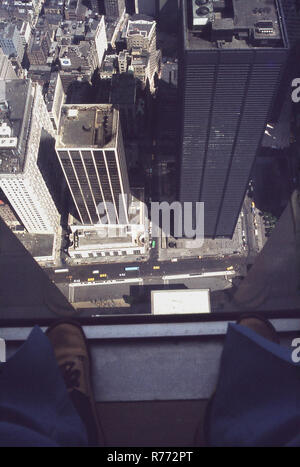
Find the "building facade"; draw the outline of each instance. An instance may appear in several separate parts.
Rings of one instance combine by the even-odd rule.
[[[266,126],[286,64],[289,46],[280,2],[261,0],[248,0],[244,2],[237,0],[216,2],[192,0],[181,5],[183,47],[181,51],[179,74],[182,119],[180,183],[179,198],[181,202],[204,202],[205,222],[204,229],[206,237],[232,237],[245,195],[254,161],[259,150]]]
[[[70,257],[76,260],[83,258],[92,258],[97,259],[105,257],[107,259],[130,255],[142,255],[146,254],[149,240],[146,227],[148,220],[146,217],[146,212],[143,200],[143,189],[136,189],[132,197],[129,210],[129,224],[108,225],[104,226],[100,225],[90,227],[82,225],[70,225],[70,245],[68,249],[68,253]]]
[[[119,18],[124,14],[125,10],[125,0],[104,0],[106,16],[113,18]]]
[[[44,4],[44,11],[45,15],[52,14],[62,14],[63,12],[64,3],[63,0],[46,0]]]
[[[62,105],[63,105],[66,97],[64,91],[62,83],[59,72],[53,72],[50,77],[49,87],[46,95],[45,100],[54,131],[57,132],[59,127],[60,118]]]
[[[17,78],[16,74],[8,57],[4,54],[2,50],[0,48],[0,80],[13,79]]]
[[[132,138],[137,136],[137,121],[138,119],[136,113],[136,84],[134,76],[130,73],[125,73],[121,74],[114,74],[112,78],[109,102],[120,111],[120,117],[122,129],[125,138]]]
[[[58,230],[60,222],[60,216],[37,164],[42,128],[53,136],[53,129],[42,94],[40,86],[28,80],[18,80],[0,81],[0,104],[1,108],[0,141],[0,187],[25,227],[29,233],[48,233],[55,234]]]
[[[46,63],[49,52],[51,45],[51,41],[50,36],[48,30],[42,31],[41,29],[37,29],[31,39],[28,49],[27,53],[30,65],[45,65]]]
[[[157,9],[157,0],[135,0],[135,10],[136,14],[141,14],[153,17],[153,19],[156,15]]]
[[[101,0],[90,0],[92,10],[94,13],[98,13],[100,12],[101,4],[100,5]]]
[[[4,54],[8,56],[13,56],[18,57],[19,60],[22,61],[24,53],[24,47],[23,40],[21,36],[20,32],[17,27],[17,25],[13,24],[2,23],[0,29],[0,46]]]
[[[127,49],[131,55],[131,66],[136,77],[144,84],[148,81],[152,90],[154,87],[154,80],[155,74],[159,72],[161,56],[160,50],[157,50],[156,29],[156,22],[154,21],[139,20],[133,21],[129,20],[128,23],[126,33],[126,39]]]
[[[94,27],[91,27],[90,34],[86,34],[86,40],[90,40],[94,41],[96,49],[97,55],[97,63],[98,67],[101,67],[105,53],[108,47],[105,22],[104,17],[102,15],[99,22],[93,22],[95,23]]]
[[[31,37],[31,27],[28,21],[16,20],[17,27],[20,33],[21,38],[23,43],[24,49],[29,42]]]
[[[105,223],[102,216],[106,216],[108,224],[128,224],[128,216],[127,209],[130,193],[126,161],[120,122],[119,113],[112,105],[101,104],[97,105],[63,105],[58,139],[56,145],[56,151],[78,213],[78,218],[83,225],[93,225]],[[100,202],[104,208],[102,214],[99,210]]]

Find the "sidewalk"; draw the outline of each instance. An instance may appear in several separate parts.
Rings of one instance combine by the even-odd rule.
[[[247,253],[243,248],[242,235],[242,223],[240,216],[232,239],[226,239],[222,238],[216,239],[204,239],[203,246],[197,245],[197,240],[182,239],[176,240],[177,248],[171,248],[169,247],[163,248],[162,245],[167,245],[168,241],[163,233],[159,243],[159,261],[167,261],[176,258],[190,258],[197,257],[208,258],[217,257],[222,258],[226,256],[230,256],[237,255],[246,257]],[[201,243],[199,240],[198,244]]]

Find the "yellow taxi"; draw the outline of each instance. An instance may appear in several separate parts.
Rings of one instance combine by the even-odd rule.
[[[153,270],[159,270],[160,268],[160,266],[153,266]]]

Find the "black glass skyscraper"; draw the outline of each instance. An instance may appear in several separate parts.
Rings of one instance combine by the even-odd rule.
[[[181,148],[180,187],[179,198],[181,202],[204,201],[205,219],[205,237],[229,237],[233,235],[247,187],[252,168],[285,70],[290,47],[281,0],[183,0],[181,6],[183,44],[180,60],[180,70],[182,129]]]
[[[124,12],[125,8],[125,0],[104,0],[105,10],[105,14],[109,17],[115,18],[119,18]]]

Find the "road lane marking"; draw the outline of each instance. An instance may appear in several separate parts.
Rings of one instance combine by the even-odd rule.
[[[200,274],[194,273],[190,274],[174,275],[168,275],[162,276],[163,281],[164,280],[169,280],[198,278],[212,277],[225,276],[235,275],[237,271],[229,271],[225,270],[227,271],[220,271],[205,273],[198,273]]]
[[[69,286],[73,288],[78,287],[89,286],[102,285],[100,286],[107,285],[112,285],[119,284],[117,285],[128,283],[143,283],[143,279],[141,278],[137,278],[133,279],[123,279],[121,280],[119,279],[107,281],[84,282],[78,283],[71,283]]]

